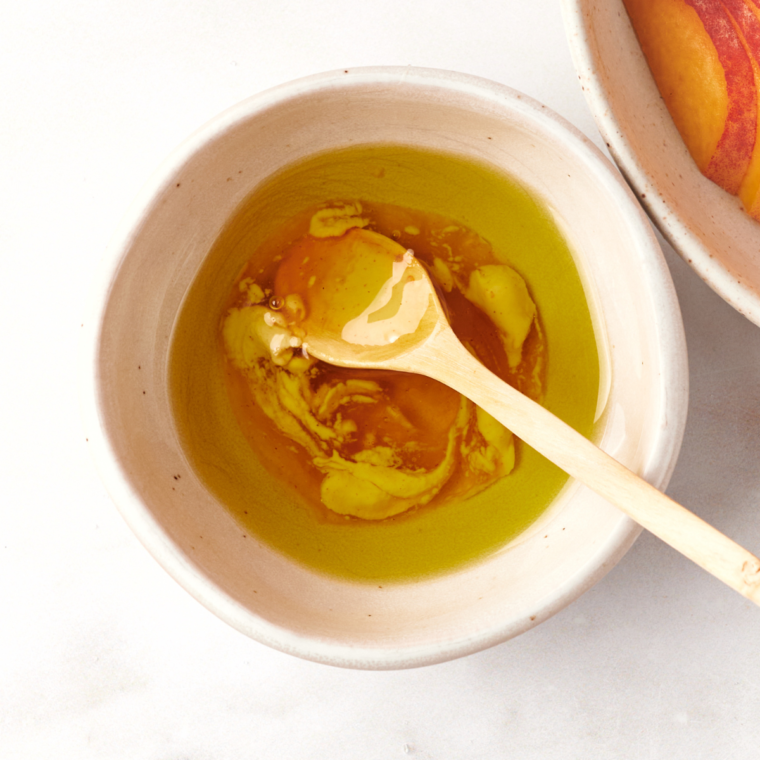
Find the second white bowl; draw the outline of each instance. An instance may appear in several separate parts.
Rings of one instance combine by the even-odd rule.
[[[729,304],[756,324],[760,325],[760,224],[745,213],[740,200],[726,192],[702,175],[680,136],[660,94],[634,32],[622,0],[562,0],[563,15],[571,51],[581,85],[600,132],[616,162],[655,224],[674,248],[704,281]]]

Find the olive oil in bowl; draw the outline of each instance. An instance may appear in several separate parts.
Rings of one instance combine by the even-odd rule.
[[[599,387],[599,363],[591,317],[571,253],[545,209],[520,186],[487,167],[452,156],[393,146],[365,146],[321,155],[287,169],[256,190],[240,207],[221,233],[187,295],[174,331],[170,367],[174,415],[191,465],[206,485],[229,509],[250,536],[316,570],[358,580],[400,581],[447,572],[500,549],[534,522],[560,491],[568,476],[517,440],[510,471],[490,481],[479,480],[462,467],[426,502],[380,520],[362,519],[327,509],[319,492],[324,476],[307,450],[273,422],[245,379],[231,364],[222,337],[225,316],[241,296],[241,283],[254,282],[265,292],[272,289],[284,255],[308,233],[309,222],[317,211],[337,202],[356,205],[371,228],[411,249],[439,280],[455,332],[488,367],[584,434],[592,434]],[[346,439],[347,458],[385,441],[390,449],[409,455],[399,464],[411,471],[433,469],[447,454],[448,433],[457,418],[459,395],[429,379],[398,373],[348,370],[320,365],[314,372],[313,387],[358,380],[378,389],[383,402],[350,404],[343,409],[356,428]],[[463,285],[476,267],[508,265],[524,279],[537,313],[517,364],[510,361],[491,321],[466,297]],[[464,458],[465,438],[453,455]],[[388,409],[398,410],[400,419],[388,419]]]

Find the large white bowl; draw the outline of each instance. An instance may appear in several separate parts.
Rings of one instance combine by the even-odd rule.
[[[185,295],[218,234],[240,202],[261,182],[295,160],[348,144],[395,143],[454,153],[482,161],[516,178],[545,204],[570,243],[592,311],[607,383],[602,389],[605,410],[594,433],[599,445],[658,487],[664,489],[674,468],[683,433],[687,402],[687,365],[681,317],[668,269],[644,214],[619,174],[589,141],[545,107],[502,85],[455,73],[411,68],[370,68],[324,74],[287,84],[242,102],[205,126],[174,153],[143,191],[115,237],[97,285],[92,315],[87,319],[83,393],[86,434],[101,475],[128,524],[163,567],[206,607],[252,638],[300,657],[347,667],[401,668],[443,661],[488,647],[526,630],[558,611],[595,583],[621,558],[641,529],[600,498],[573,482],[567,486],[537,523],[502,550],[477,563],[443,576],[396,584],[359,583],[321,575],[244,536],[235,521],[195,475],[180,444],[167,387],[167,363],[172,328]]]
[[[715,292],[755,324],[760,324],[760,224],[745,213],[738,198],[727,193],[703,176],[690,156],[665,106],[637,40],[622,0],[562,0],[563,15],[571,51],[580,82],[600,132],[611,154],[655,224],[674,248]]]

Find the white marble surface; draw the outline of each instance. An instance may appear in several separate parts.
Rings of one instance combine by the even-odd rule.
[[[329,3],[304,0],[164,0],[120,2],[30,0],[6,6],[0,28],[0,289],[0,391],[0,758],[199,760],[234,758],[364,759],[425,758],[679,759],[756,757],[760,740],[760,611],[645,533],[607,578],[569,608],[532,631],[491,650],[443,665],[402,672],[351,672],[304,662],[253,643],[212,616],[166,576],[130,533],[98,480],[81,434],[77,404],[77,336],[92,271],[120,217],[146,177],[173,147],[214,114],[252,93],[299,76],[335,68],[381,64],[432,66],[481,75],[515,87],[550,106],[600,143],[573,71],[557,0],[449,2],[385,0],[372,6],[339,0]],[[684,448],[668,492],[757,553],[760,546],[760,331],[722,302],[666,247],[686,326],[693,385]]]

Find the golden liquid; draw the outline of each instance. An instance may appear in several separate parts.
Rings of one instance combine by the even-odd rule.
[[[486,166],[447,155],[394,146],[363,146],[318,156],[284,170],[246,199],[219,236],[188,294],[174,330],[169,371],[175,418],[189,461],[197,474],[251,536],[317,571],[368,581],[404,580],[449,571],[503,548],[543,512],[566,482],[568,476],[521,442],[514,472],[469,500],[453,499],[399,516],[377,522],[340,518],[335,520],[315,503],[315,473],[293,443],[284,439],[252,404],[245,382],[230,376],[219,341],[219,327],[229,305],[232,285],[244,269],[258,281],[273,281],[285,242],[298,239],[305,211],[333,199],[357,199],[372,210],[379,231],[399,232],[398,240],[422,257],[434,238],[425,234],[425,224],[439,215],[457,222],[487,242],[497,262],[510,264],[525,277],[540,316],[541,333],[530,334],[521,378],[498,366],[497,351],[484,317],[456,291],[447,296],[460,338],[471,343],[483,361],[530,395],[535,360],[545,355],[542,404],[584,435],[592,434],[598,393],[599,362],[590,314],[572,255],[546,210],[515,182]],[[453,393],[441,386],[432,391],[428,380],[401,375],[388,381],[397,399],[425,396],[426,403],[414,405],[433,432],[445,424]],[[405,227],[420,227],[420,234],[406,238]],[[379,421],[367,419],[367,430]],[[424,455],[436,459],[433,447]]]
[[[347,369],[319,362],[310,383],[314,391],[324,383],[343,382],[351,378],[374,381],[382,387],[385,397],[402,412],[403,420],[388,416],[385,403],[349,405],[344,413],[359,426],[351,442],[340,450],[347,457],[384,442],[399,452],[403,468],[432,470],[443,460],[448,442],[448,432],[459,412],[460,394],[435,380],[412,374],[392,371]],[[395,240],[406,249],[413,249],[416,258],[432,268],[435,257],[449,261],[459,279],[466,284],[472,271],[479,266],[500,263],[488,242],[454,220],[436,214],[384,204],[363,203],[361,217],[371,220],[368,228]],[[243,373],[229,362],[225,362],[225,376],[235,416],[253,451],[271,473],[289,472],[285,485],[299,495],[321,520],[345,524],[346,518],[324,507],[320,499],[320,484],[324,476],[312,464],[308,453],[279,431],[275,423],[260,412]],[[490,319],[455,287],[449,293],[439,292],[454,332],[488,369],[538,402],[545,376],[546,352],[540,321],[534,323],[523,347],[523,362],[511,369],[498,331]],[[282,295],[296,293],[307,299],[305,287],[317,258],[314,254],[315,239],[307,234],[314,207],[299,214],[287,228],[274,235],[254,254],[234,284],[227,307],[245,306],[247,296],[237,285],[241,281],[252,277],[262,289]],[[386,520],[409,520],[421,509],[428,510],[479,487],[490,479],[485,474],[467,473],[459,469],[430,503]],[[278,266],[274,274],[266,266],[274,257]],[[416,444],[411,450],[403,448],[412,442]]]

